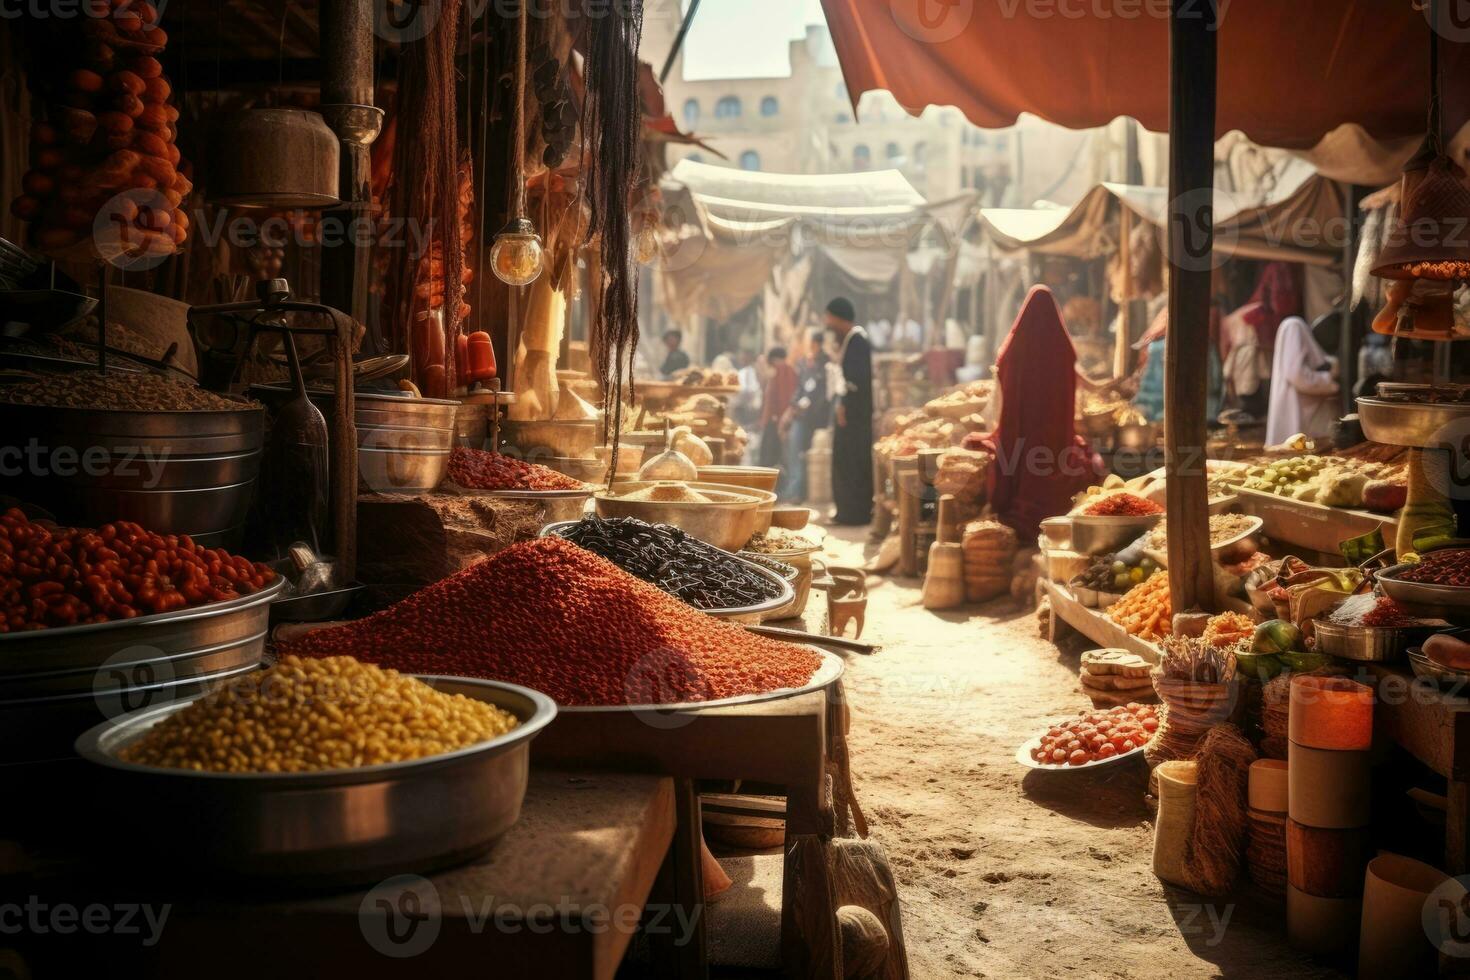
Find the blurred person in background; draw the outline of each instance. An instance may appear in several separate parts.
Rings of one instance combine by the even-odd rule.
[[[1303,317],[1291,316],[1282,321],[1276,334],[1266,441],[1268,447],[1283,444],[1298,432],[1316,440],[1331,436],[1333,424],[1340,413],[1338,365],[1320,346]]]
[[[825,322],[840,344],[837,362],[840,369],[840,385],[834,385],[832,486],[836,509],[834,520],[838,525],[866,525],[871,521],[873,500],[873,416],[872,349],[865,331],[855,323],[855,308],[850,300],[840,297],[831,301],[826,308]]]
[[[778,494],[782,499],[795,503],[805,502],[808,486],[806,457],[816,431],[830,425],[832,408],[828,394],[827,368],[829,360],[824,349],[824,335],[822,330],[812,330],[807,336],[804,354],[799,365],[796,397],[783,420],[783,434],[785,445],[784,470]]]
[[[683,333],[678,330],[669,330],[664,333],[662,339],[667,352],[659,370],[662,378],[666,380],[672,380],[675,375],[688,369],[691,364],[690,356],[682,349]]]
[[[798,384],[798,375],[788,360],[787,351],[782,347],[774,347],[767,354],[767,377],[762,400],[762,412],[760,422],[761,440],[757,465],[780,468],[784,458],[782,423],[795,398]]]

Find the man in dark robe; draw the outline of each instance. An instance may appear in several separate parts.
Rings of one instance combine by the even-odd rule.
[[[873,499],[873,401],[871,344],[863,328],[855,324],[855,310],[850,300],[839,297],[827,306],[825,320],[827,328],[833,332],[840,346],[841,384],[834,387],[834,419],[832,465],[832,492],[836,506],[835,523],[842,525],[867,525],[871,520]]]

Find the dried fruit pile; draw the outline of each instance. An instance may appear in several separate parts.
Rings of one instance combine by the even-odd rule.
[[[182,204],[193,189],[175,142],[179,110],[170,104],[171,88],[158,58],[168,40],[157,9],[146,0],[88,0],[86,16],[56,21],[56,46],[77,59],[65,64],[54,61],[30,80],[36,95],[46,103],[46,121],[33,124],[31,135],[31,168],[22,179],[23,194],[11,203],[12,214],[31,225],[31,240],[37,247],[54,253],[90,239],[105,256],[166,256],[186,239],[190,222]]]
[[[822,661],[815,651],[760,637],[705,615],[603,559],[558,537],[519,543],[368,618],[341,627],[312,633],[283,651],[306,656],[352,655],[361,660],[408,672],[481,677],[532,686],[566,706],[700,702],[800,686],[808,682]]]
[[[454,483],[469,489],[492,490],[565,490],[582,489],[585,485],[576,479],[549,468],[504,455],[466,447],[457,447],[451,452],[448,468],[448,476]]]
[[[521,724],[515,716],[487,702],[440,692],[419,680],[344,657],[318,659],[287,657],[271,668],[236,679],[168,717],[118,754],[123,760],[143,765],[208,772],[297,773],[386,764],[444,754],[503,735]]]
[[[1411,582],[1459,587],[1470,587],[1470,548],[1437,552],[1427,555],[1416,565],[1398,574],[1396,578]]]
[[[78,528],[53,529],[29,520],[16,508],[0,516],[0,633],[104,622],[227,600],[255,592],[274,580],[274,570],[218,549],[199,548],[188,536],[158,535],[130,522],[115,522],[94,530]]]
[[[1083,514],[1087,516],[1099,517],[1108,516],[1150,516],[1164,513],[1165,508],[1151,500],[1129,493],[1113,493],[1101,498],[1084,509]]]
[[[1146,640],[1156,641],[1172,633],[1172,612],[1168,574],[1157,570],[1152,576],[1142,583],[1133,587],[1123,598],[1108,610],[1108,616],[1125,628],[1128,633]]]
[[[1103,712],[1084,713],[1050,727],[1030,754],[1033,761],[1050,766],[1078,766],[1128,753],[1145,746],[1159,727],[1158,715],[1156,706],[1131,703]]]

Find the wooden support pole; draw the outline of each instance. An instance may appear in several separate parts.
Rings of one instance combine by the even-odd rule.
[[[1133,226],[1133,212],[1119,200],[1117,205],[1119,212],[1119,240],[1118,261],[1121,268],[1122,284],[1112,372],[1115,379],[1126,378],[1132,371],[1131,347],[1132,343],[1134,298],[1131,270],[1131,241]]]
[[[1165,371],[1165,463],[1167,479],[1168,558],[1172,604],[1176,613],[1198,608],[1213,610],[1214,580],[1209,538],[1206,446],[1211,286],[1213,259],[1213,183],[1218,23],[1215,0],[1170,0],[1170,176],[1168,217],[1168,257],[1171,269]]]

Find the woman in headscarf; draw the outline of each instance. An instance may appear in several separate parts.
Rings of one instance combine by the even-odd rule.
[[[1100,479],[1101,465],[1074,430],[1077,378],[1075,351],[1051,291],[1045,285],[1032,287],[999,353],[996,366],[1000,407],[997,427],[984,446],[996,456],[991,468],[990,503],[1000,519],[1025,539],[1035,536],[1043,519],[1066,513],[1075,494]]]
[[[1315,439],[1329,436],[1339,410],[1337,371],[1336,364],[1318,344],[1305,320],[1295,316],[1284,319],[1276,336],[1271,383],[1271,392],[1266,439],[1266,446],[1280,445],[1299,432]]]
[[[1266,413],[1273,351],[1277,332],[1283,320],[1301,312],[1300,294],[1291,267],[1281,262],[1271,262],[1263,268],[1251,300],[1225,316],[1222,324],[1220,350],[1231,407],[1243,410],[1258,418]]]

